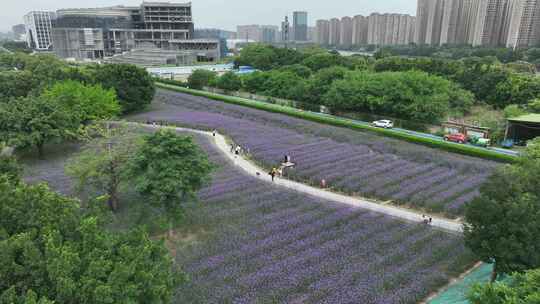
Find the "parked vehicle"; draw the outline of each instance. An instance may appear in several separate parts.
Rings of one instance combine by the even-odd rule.
[[[394,127],[394,125],[392,121],[388,120],[377,120],[379,121],[374,121],[372,124],[373,126],[383,128],[389,129]]]
[[[444,136],[444,140],[458,143],[463,144],[467,142],[467,139],[465,135],[461,133],[456,133],[452,134],[448,134]]]
[[[486,147],[490,146],[492,140],[475,136],[472,136],[469,140],[469,142],[473,145],[481,147]]]
[[[512,139],[509,139],[505,140],[501,142],[501,146],[504,148],[509,149],[513,148],[514,144],[514,141]]]

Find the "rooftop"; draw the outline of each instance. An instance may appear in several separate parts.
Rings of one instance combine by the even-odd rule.
[[[519,122],[536,123],[540,123],[540,114],[528,114],[526,115],[520,116],[518,117],[510,118],[507,120],[514,122]]]

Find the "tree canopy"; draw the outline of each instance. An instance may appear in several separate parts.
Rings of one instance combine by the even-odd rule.
[[[360,72],[350,72],[344,79],[335,81],[323,98],[324,104],[339,110],[358,111],[364,111],[394,116],[414,120],[428,122],[436,122],[443,118],[449,109],[451,100],[456,97],[460,89],[448,81],[439,77],[431,76],[426,73],[415,71],[409,72],[384,72],[380,73]],[[463,93],[462,98],[467,99],[471,97]],[[471,103],[471,100],[463,100],[464,103]]]
[[[527,270],[540,267],[540,217],[540,167],[540,139],[536,139],[528,148],[520,163],[499,168],[480,189],[481,195],[466,206],[464,232],[466,244],[483,262],[494,263],[493,280],[501,273],[523,272]]]
[[[188,78],[188,86],[193,89],[202,89],[203,87],[208,85],[215,80],[216,76],[215,72],[202,69],[200,69],[193,71],[193,72]]]
[[[30,96],[28,97],[14,99],[6,103],[0,103],[0,115],[3,119],[0,120],[0,139],[4,141],[10,145],[22,148],[33,146],[37,147],[39,155],[43,157],[43,148],[46,143],[52,141],[57,141],[76,137],[80,122],[74,113],[67,110],[58,100],[52,99],[48,99],[42,96]]]
[[[153,80],[149,73],[144,69],[133,65],[125,64],[108,64],[97,67],[95,71],[95,82],[101,84],[104,88],[109,89],[113,88],[117,95],[123,114],[131,113],[131,112],[143,109],[150,104],[156,91]]]
[[[189,199],[193,199],[196,192],[208,181],[212,167],[205,153],[193,141],[192,137],[181,136],[169,130],[161,130],[144,137],[144,142],[134,155],[131,165],[131,174],[134,186],[138,192],[149,199],[155,207],[161,208],[167,213],[171,226],[182,216],[182,205]]]
[[[51,191],[44,185],[29,186],[22,183],[15,186],[2,175],[0,179],[0,252],[0,303],[102,303],[167,303],[171,300],[175,284],[184,279],[173,268],[172,260],[162,242],[152,241],[143,230],[136,230],[126,233],[110,233],[105,230],[100,220],[94,216],[86,216],[79,207],[78,201],[60,195]]]
[[[540,269],[534,269],[521,274],[516,274],[512,276],[509,283],[503,282],[499,282],[487,284],[476,284],[469,293],[468,298],[472,304],[529,304],[540,303]]]
[[[43,93],[43,97],[47,99],[64,105],[70,112],[74,113],[83,124],[93,121],[113,118],[120,113],[120,106],[116,98],[115,90],[111,89],[105,90],[99,85],[85,85],[79,82],[71,80],[68,80],[63,82],[59,82]]]

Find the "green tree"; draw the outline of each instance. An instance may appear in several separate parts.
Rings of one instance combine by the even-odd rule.
[[[113,88],[115,90],[124,114],[143,109],[150,104],[154,96],[156,89],[152,77],[145,69],[129,64],[107,64],[102,66],[97,67],[95,71],[95,81],[107,89]]]
[[[216,87],[227,91],[236,91],[240,90],[242,86],[242,82],[240,78],[236,73],[232,72],[227,72],[221,76],[216,79],[215,82]]]
[[[236,59],[235,64],[237,66],[250,66],[264,71],[272,69],[276,66],[277,56],[275,48],[266,45],[260,44],[249,44],[242,49],[240,56]]]
[[[513,104],[515,105],[510,105],[504,108],[504,114],[505,118],[512,118],[521,116],[527,114],[527,111],[520,106]]]
[[[339,55],[325,53],[322,54],[316,54],[305,59],[302,63],[303,65],[308,67],[313,71],[318,71],[325,68],[328,68],[342,64],[342,57]]]
[[[401,118],[425,122],[436,122],[440,120],[448,113],[450,105],[450,98],[455,95],[456,87],[449,81],[439,77],[416,71],[402,72],[390,72],[374,73],[361,71],[359,72],[349,72],[344,79],[335,81],[323,98],[324,104],[338,110],[355,111],[364,111],[389,115]]]
[[[66,167],[66,172],[76,180],[76,187],[78,191],[93,190],[107,195],[108,205],[112,212],[116,212],[119,207],[119,193],[122,187],[129,182],[128,172],[130,159],[140,144],[139,136],[135,131],[123,126],[116,126],[113,128],[108,128],[99,132],[99,136],[87,143],[81,152],[71,159]]]
[[[468,295],[469,301],[473,304],[536,304],[540,303],[540,269],[527,271],[523,274],[516,274],[511,277],[511,282],[507,283],[499,282],[484,284],[475,284]]]
[[[172,226],[182,217],[182,206],[187,200],[194,199],[196,192],[208,181],[212,167],[208,160],[207,156],[193,141],[191,137],[180,136],[169,130],[161,130],[151,135],[145,136],[145,140],[141,147],[136,153],[133,159],[131,173],[133,184],[138,191],[157,207],[165,211],[169,219],[169,233],[172,234]]]
[[[267,90],[267,82],[270,76],[267,72],[256,71],[254,72],[249,74],[242,77],[243,88],[247,91],[251,93],[263,92]]]
[[[84,215],[77,200],[64,197],[48,189],[46,185],[29,186],[21,183],[14,187],[6,178],[0,177],[0,259],[0,303],[162,303],[169,303],[172,297],[174,286],[185,278],[174,268],[163,242],[152,241],[144,231],[136,230],[126,233],[111,233],[104,229],[103,224],[95,217]]]
[[[69,111],[62,105],[57,100],[49,99],[39,96],[30,96],[30,97],[14,99],[6,103],[0,103],[0,135],[0,139],[12,146],[23,148],[33,146],[37,148],[39,156],[43,158],[44,146],[47,142],[65,140],[63,139],[75,138],[79,129],[80,123],[75,114]]]
[[[0,74],[0,102],[2,101],[7,102],[9,98],[18,97],[24,97],[33,91],[35,91],[38,84],[34,80],[30,71],[2,71]]]
[[[538,240],[540,236],[540,207],[538,203],[540,196],[540,146],[537,140],[528,147],[525,154],[519,163],[502,167],[497,170],[480,189],[481,195],[466,206],[464,232],[466,245],[483,261],[489,263],[494,263],[493,280],[501,273],[522,272],[531,269],[540,267],[540,244]]]
[[[527,109],[531,112],[536,113],[540,113],[540,98],[537,98],[528,103]]]
[[[324,94],[328,91],[335,80],[339,80],[344,79],[348,71],[345,67],[335,66],[334,67],[326,68],[320,70],[311,77],[308,82],[308,87],[307,91],[306,100],[307,101],[318,104],[322,103],[322,98]]]
[[[193,72],[188,78],[188,84],[189,88],[199,90],[206,86],[208,86],[211,82],[215,81],[216,75],[216,73],[212,71],[200,69],[198,70],[193,71]]]
[[[113,89],[105,90],[100,85],[88,86],[76,81],[70,80],[57,83],[51,88],[44,91],[43,96],[49,100],[54,100],[68,108],[68,110],[79,116],[79,120],[85,124],[94,121],[113,118],[120,113],[120,106],[116,98],[116,95]]]
[[[303,65],[299,64],[292,64],[294,65],[289,65],[279,68],[279,71],[286,72],[291,72],[302,78],[308,78],[310,77],[312,73],[311,69]]]
[[[11,156],[3,155],[0,154],[0,175],[2,175],[6,176],[9,180],[13,181],[17,181],[21,178],[22,168],[18,163],[15,157]]]
[[[265,81],[266,90],[262,92],[263,95],[294,100],[302,101],[306,97],[307,85],[307,81],[303,78],[291,72],[270,71],[272,72],[268,72],[269,76],[266,82]]]

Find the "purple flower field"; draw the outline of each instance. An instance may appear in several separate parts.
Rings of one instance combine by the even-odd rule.
[[[207,139],[199,139],[202,145],[219,168],[214,175],[212,185],[202,190],[199,195],[204,205],[200,211],[206,215],[205,220],[214,223],[221,232],[210,240],[192,245],[178,253],[177,260],[190,275],[192,281],[178,290],[177,303],[417,303],[471,265],[472,259],[460,236],[445,233],[421,224],[408,223],[380,214],[319,199],[279,188],[245,175],[222,158],[209,143]]]
[[[472,265],[474,261],[469,251],[465,248],[461,236],[445,233],[421,224],[404,222],[385,215],[323,200],[273,186],[246,175],[225,159],[214,147],[208,138],[195,137],[217,167],[210,184],[199,192],[200,203],[186,211],[188,223],[178,233],[190,233],[192,227],[204,225],[212,232],[189,243],[179,243],[176,252],[177,263],[189,274],[190,282],[178,288],[175,303],[374,303],[417,303]],[[29,163],[33,181],[59,177],[65,160],[57,158],[52,162]],[[64,176],[62,184],[52,184],[53,188],[69,186],[69,179]],[[454,183],[456,187],[466,180]],[[47,174],[48,170],[54,172],[53,176]]]
[[[132,117],[133,121],[160,120],[194,128],[217,129],[231,137],[237,143],[249,149],[254,160],[266,168],[276,166],[286,153],[290,155],[298,167],[289,173],[289,178],[317,185],[324,179],[330,187],[338,191],[385,201],[389,200],[396,204],[405,204],[411,207],[444,214],[453,218],[462,214],[464,205],[478,195],[478,188],[497,165],[496,163],[450,153],[379,136],[310,122],[281,115],[213,101],[207,99],[169,91],[160,90],[156,96],[157,109]]]

